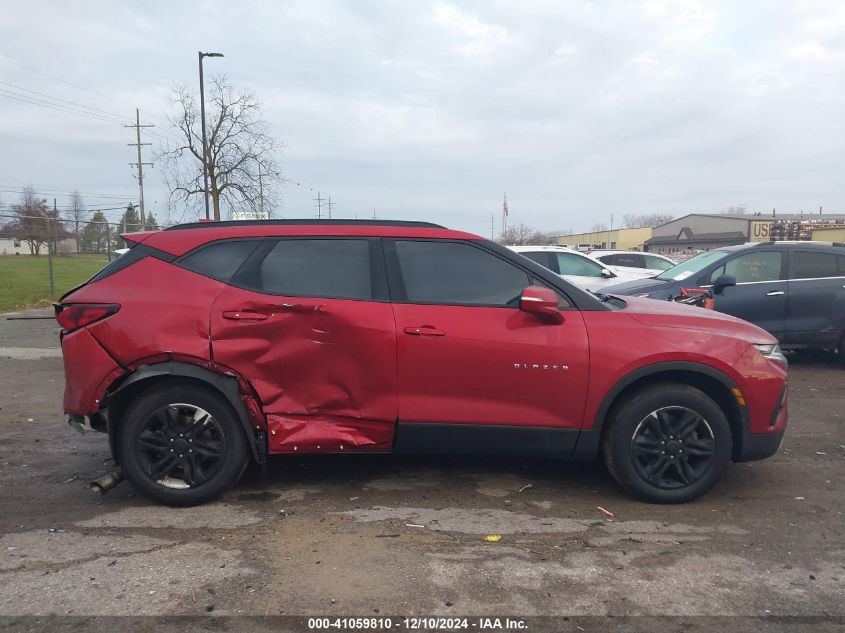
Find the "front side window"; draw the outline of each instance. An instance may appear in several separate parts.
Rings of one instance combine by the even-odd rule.
[[[279,240],[263,260],[258,269],[257,288],[260,292],[286,296],[304,296],[349,299],[372,299],[370,247],[367,239],[316,239],[289,239]]]
[[[406,300],[413,303],[456,305],[504,306],[517,307],[522,291],[531,283],[527,273],[507,262],[481,249],[466,243],[439,241],[412,241],[396,240],[395,245],[401,279],[404,288]]]
[[[775,251],[760,251],[743,254],[730,260],[713,271],[710,276],[710,284],[722,275],[730,275],[736,278],[736,283],[749,283],[781,280],[782,253]]]
[[[794,251],[792,254],[792,268],[791,279],[804,279],[834,277],[845,274],[845,272],[839,272],[837,262],[837,255],[831,253],[803,251]]]
[[[593,277],[602,277],[602,265],[587,258],[574,254],[557,252],[556,255],[558,262],[560,274],[565,275]]]

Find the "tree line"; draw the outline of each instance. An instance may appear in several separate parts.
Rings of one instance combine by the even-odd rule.
[[[508,226],[499,236],[497,240],[500,244],[511,245],[550,245],[557,244],[559,236],[571,234],[571,231],[542,231],[524,223]],[[622,228],[646,228],[658,226],[672,220],[673,216],[668,214],[653,213],[649,214],[624,214]],[[608,231],[608,226],[604,223],[596,223],[591,228],[589,232]]]
[[[19,201],[11,206],[7,217],[0,217],[0,236],[19,240],[26,245],[31,255],[38,256],[43,252],[58,253],[60,244],[73,241],[68,250],[80,253],[105,253],[127,246],[119,234],[147,230],[159,230],[158,222],[152,213],[148,214],[142,227],[137,209],[131,202],[122,214],[119,222],[110,224],[102,210],[88,211],[81,195],[76,189],[70,196],[70,205],[64,211],[50,208],[46,198],[39,197],[33,186],[26,186],[21,192]]]

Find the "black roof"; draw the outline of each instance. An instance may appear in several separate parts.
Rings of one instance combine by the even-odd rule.
[[[323,219],[273,219],[269,220],[242,220],[194,222],[170,226],[163,230],[176,230],[200,228],[206,228],[259,225],[338,225],[387,226],[403,226],[419,228],[446,228],[441,225],[429,222],[415,221],[385,220],[370,220],[340,219],[333,220]]]

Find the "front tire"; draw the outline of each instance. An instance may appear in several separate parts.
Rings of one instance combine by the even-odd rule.
[[[614,479],[633,496],[645,501],[657,503],[684,503],[698,498],[716,485],[731,459],[732,439],[730,425],[724,413],[715,402],[698,389],[683,384],[661,384],[635,393],[614,407],[602,448],[605,462]]]
[[[118,439],[122,470],[135,489],[148,498],[169,506],[190,506],[203,503],[219,496],[237,482],[247,465],[248,450],[244,434],[232,408],[221,395],[199,386],[183,383],[168,383],[152,387],[141,393],[128,407],[122,419]]]

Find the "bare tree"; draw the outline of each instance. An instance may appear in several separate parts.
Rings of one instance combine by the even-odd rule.
[[[75,237],[77,254],[81,249],[82,235],[81,226],[86,220],[87,212],[82,198],[77,189],[74,189],[71,195],[71,203],[68,215],[73,227],[73,233]]]
[[[734,205],[727,208],[723,213],[730,215],[745,215],[747,208],[745,205]]]
[[[206,91],[207,164],[210,196],[213,203],[214,219],[220,220],[222,200],[231,210],[270,211],[279,203],[279,188],[283,181],[275,156],[283,147],[267,133],[268,126],[262,117],[262,109],[253,93],[233,87],[224,76],[213,77]],[[178,142],[163,145],[157,157],[164,162],[164,175],[173,199],[187,204],[201,200],[205,191],[203,178],[201,117],[196,95],[182,84],[173,88],[172,101],[177,112],[169,120],[177,134]]]
[[[643,215],[635,214],[625,214],[623,217],[623,226],[626,228],[650,228],[658,226],[672,220],[673,216],[669,214],[652,213]]]
[[[510,245],[544,245],[553,244],[556,242],[554,234],[541,231],[523,223],[510,226],[499,236],[498,242],[503,244]]]
[[[607,231],[608,229],[607,225],[602,222],[600,222],[593,225],[590,230],[592,232],[598,232]]]
[[[31,254],[36,256],[40,254],[42,246],[47,245],[55,252],[57,240],[66,236],[66,231],[59,225],[57,212],[48,208],[46,199],[38,198],[32,186],[27,186],[22,191],[19,204],[12,205],[13,219],[7,226],[7,231],[16,238],[26,242]]]
[[[640,216],[637,214],[624,214],[623,217],[623,224],[622,222],[624,228],[640,228]]]

